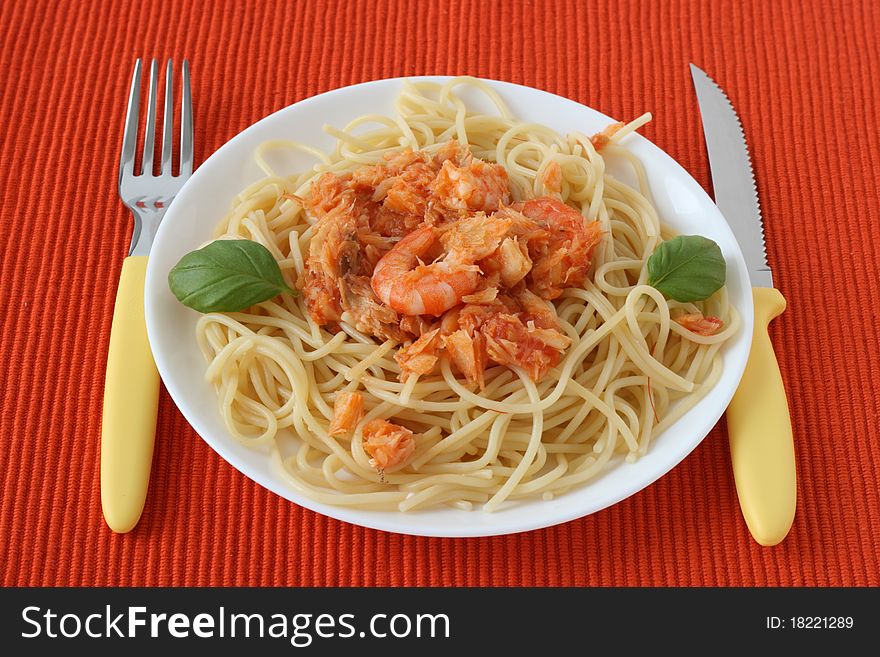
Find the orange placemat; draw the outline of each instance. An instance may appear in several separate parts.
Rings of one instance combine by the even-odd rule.
[[[878,153],[880,4],[869,0],[840,1],[450,2],[141,2],[0,2],[0,439],[0,583],[13,585],[880,585],[880,267]],[[163,391],[149,500],[141,523],[129,536],[114,535],[103,525],[99,499],[99,435],[105,358],[118,270],[128,247],[131,221],[115,195],[122,123],[133,61],[137,57],[190,58],[194,79],[197,163],[250,123],[283,106],[328,89],[377,78],[415,74],[473,74],[520,83],[558,93],[625,120],[650,109],[657,118],[644,132],[708,186],[708,167],[687,63],[698,63],[725,87],[739,111],[751,143],[767,231],[769,261],[790,308],[772,327],[793,417],[799,474],[798,513],[789,538],[777,548],[761,548],[751,541],[738,509],[723,426],[718,426],[691,456],[656,484],[610,509],[568,524],[526,534],[474,540],[419,539],[363,529],[308,512],[260,488],[222,461],[189,427]]]

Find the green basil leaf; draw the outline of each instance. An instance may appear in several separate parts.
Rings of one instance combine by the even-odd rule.
[[[242,311],[257,303],[267,300],[283,292],[296,294],[285,282],[277,262],[271,253],[259,243],[248,240],[217,240],[200,249],[184,255],[169,273],[168,280],[171,291],[183,304],[202,313]]]
[[[661,243],[648,260],[648,284],[656,288],[668,298],[681,302],[690,302],[706,299],[724,285],[726,276],[726,264],[719,246],[713,241],[705,237],[682,235]]]

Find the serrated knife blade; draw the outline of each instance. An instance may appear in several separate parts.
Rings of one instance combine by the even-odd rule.
[[[749,531],[758,543],[767,546],[777,545],[787,535],[793,522],[796,506],[796,472],[792,429],[784,385],[768,331],[769,322],[785,309],[786,302],[781,293],[775,288],[766,255],[762,217],[747,144],[741,122],[725,93],[706,73],[691,63],[691,71],[701,115],[711,170],[716,203],[728,222],[742,250],[751,282],[754,307],[754,327],[748,360],[741,380],[726,413],[731,459],[739,502]]]
[[[703,129],[711,166],[711,173],[716,203],[730,226],[742,250],[753,286],[772,287],[773,281],[771,271],[767,263],[763,221],[748,148],[740,119],[723,90],[701,69],[691,63],[690,67],[702,118]]]

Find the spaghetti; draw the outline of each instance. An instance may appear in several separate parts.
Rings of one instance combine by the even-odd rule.
[[[374,509],[410,511],[439,505],[494,510],[507,500],[535,497],[551,499],[596,477],[618,453],[631,462],[646,453],[654,438],[694,405],[719,378],[722,366],[721,345],[737,331],[739,321],[724,287],[703,303],[672,302],[647,283],[646,260],[670,232],[662,226],[648,195],[646,176],[640,162],[619,143],[650,119],[650,114],[592,137],[576,132],[563,136],[542,125],[518,122],[491,87],[474,78],[455,78],[444,84],[404,82],[392,116],[362,115],[343,129],[325,128],[338,142],[329,155],[302,144],[277,141],[262,144],[255,159],[268,176],[240,192],[216,236],[255,240],[271,251],[288,281],[302,283],[317,222],[305,203],[317,178],[329,171],[340,174],[387,161],[386,154],[413,150],[435,155],[455,140],[482,161],[503,166],[513,202],[551,195],[597,223],[605,235],[592,254],[592,270],[582,285],[567,287],[553,300],[559,328],[570,343],[557,363],[536,380],[519,366],[488,363],[479,387],[469,382],[445,355],[430,374],[403,376],[395,355],[408,346],[391,336],[383,340],[356,328],[345,314],[331,327],[316,323],[303,296],[282,295],[243,312],[205,314],[198,323],[197,340],[208,362],[206,377],[218,390],[220,412],[231,434],[243,443],[266,450],[294,487],[318,502]],[[405,461],[378,470],[364,446],[364,427],[374,420],[386,420],[412,433],[414,445]],[[314,156],[318,162],[311,170],[287,177],[274,173],[264,157],[269,149],[294,148]],[[331,430],[335,403],[358,392],[364,415],[351,432]],[[456,91],[461,86],[477,88],[496,106],[496,114],[473,113]],[[605,158],[620,158],[635,171],[638,190],[607,174]],[[718,331],[694,331],[701,317],[718,318]],[[284,448],[291,434],[297,439],[294,453]]]

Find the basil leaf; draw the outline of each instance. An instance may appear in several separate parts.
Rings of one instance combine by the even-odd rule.
[[[171,291],[183,304],[202,313],[242,311],[257,303],[267,300],[283,292],[296,294],[285,282],[277,262],[271,253],[259,243],[248,240],[217,240],[200,249],[187,254],[169,271],[168,280]]]
[[[719,246],[713,241],[705,237],[682,235],[661,243],[648,260],[648,284],[656,288],[668,298],[681,302],[690,302],[706,299],[724,285],[726,276],[726,264]]]

